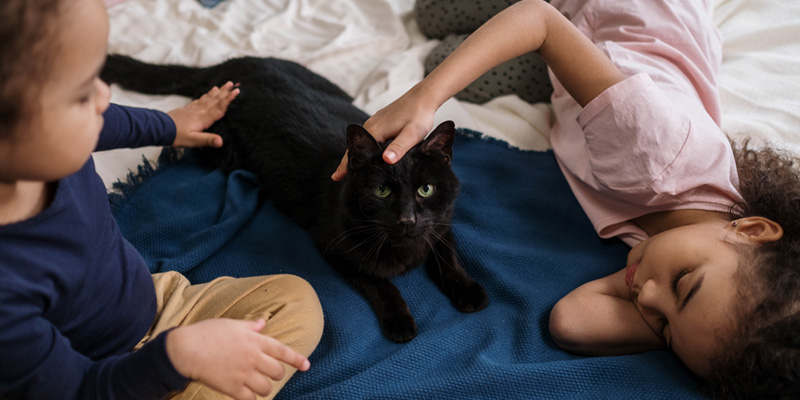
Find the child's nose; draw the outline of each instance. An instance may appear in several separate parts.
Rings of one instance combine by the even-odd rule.
[[[658,284],[652,279],[648,279],[642,286],[638,294],[638,303],[643,307],[651,309],[656,310],[660,309],[661,301]]]
[[[656,283],[651,279],[644,283],[637,295],[635,303],[640,314],[651,327],[655,327],[660,325],[659,321],[665,318],[663,307]]]

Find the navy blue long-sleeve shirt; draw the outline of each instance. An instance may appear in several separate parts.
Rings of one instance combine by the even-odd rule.
[[[147,332],[156,317],[156,299],[152,278],[142,257],[122,235],[110,211],[106,190],[90,158],[79,171],[58,181],[55,195],[51,204],[39,214],[27,220],[0,226],[0,394],[7,397],[42,400],[51,399],[156,399],[183,387],[187,381],[175,370],[166,353],[164,333],[132,354],[132,349]],[[170,117],[159,111],[111,105],[104,115],[105,121],[96,150],[149,145],[170,145],[175,139],[175,125]]]

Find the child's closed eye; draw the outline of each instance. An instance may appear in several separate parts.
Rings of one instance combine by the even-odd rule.
[[[678,284],[680,280],[690,272],[690,270],[688,269],[683,269],[674,276],[672,281],[671,284],[671,288],[673,293],[676,297],[677,299],[678,295]]]

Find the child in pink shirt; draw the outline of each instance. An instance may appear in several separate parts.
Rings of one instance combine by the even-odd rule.
[[[393,139],[384,153],[384,160],[392,164],[423,139],[432,127],[434,111],[445,101],[496,65],[533,50],[547,62],[554,91],[551,99],[558,121],[551,131],[552,146],[562,170],[578,200],[602,237],[618,236],[632,247],[624,268],[615,273],[580,286],[559,301],[551,312],[550,331],[556,344],[567,350],[588,355],[616,355],[669,347],[691,371],[709,380],[716,395],[752,397],[798,397],[800,389],[800,344],[795,338],[800,322],[800,207],[795,200],[800,194],[800,179],[790,160],[771,150],[733,149],[721,129],[715,76],[721,59],[721,39],[710,18],[705,2],[675,0],[618,2],[606,0],[560,1],[522,0],[499,13],[478,29],[420,83],[367,121],[364,126],[379,140]],[[347,156],[332,178],[344,178]]]

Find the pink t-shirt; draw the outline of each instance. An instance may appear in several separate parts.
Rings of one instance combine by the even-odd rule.
[[[721,38],[711,19],[705,2],[685,0],[552,0],[551,4],[565,15],[608,56],[628,78],[606,90],[583,108],[573,100],[551,72],[554,89],[552,102],[557,118],[550,139],[560,166],[575,195],[600,236],[605,238],[618,236],[631,246],[647,238],[647,234],[628,220],[653,212],[682,209],[697,209],[727,212],[741,197],[738,191],[738,174],[729,141],[721,130],[716,75],[721,59]]]

